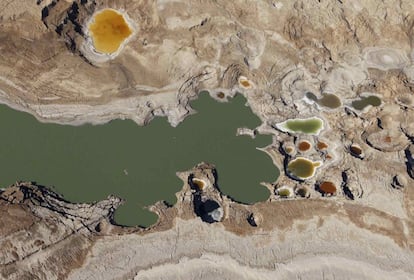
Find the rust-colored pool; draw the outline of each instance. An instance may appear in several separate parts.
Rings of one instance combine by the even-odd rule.
[[[112,9],[105,9],[95,14],[92,21],[89,25],[89,29],[95,50],[101,53],[111,54],[115,52],[119,49],[121,45],[133,32],[122,14]]]

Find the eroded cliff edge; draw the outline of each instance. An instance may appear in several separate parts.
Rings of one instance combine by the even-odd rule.
[[[185,275],[211,277],[203,271],[219,271],[231,277],[270,278],[274,272],[291,278],[290,272],[319,279],[321,273],[339,276],[348,273],[356,278],[412,278],[414,140],[414,56],[413,45],[414,7],[412,1],[329,1],[204,1],[27,1],[23,4],[19,1],[1,1],[0,40],[0,101],[17,109],[30,112],[42,121],[73,124],[106,122],[116,118],[130,118],[142,126],[156,116],[167,116],[173,126],[193,112],[187,103],[202,90],[209,90],[213,98],[224,100],[238,92],[245,95],[251,108],[264,122],[256,131],[239,131],[244,134],[267,133],[273,134],[273,143],[265,150],[283,172],[278,180],[267,185],[272,193],[268,202],[250,206],[240,205],[215,192],[214,196],[223,206],[223,221],[208,225],[195,216],[191,187],[185,184],[178,204],[171,208],[161,203],[155,209],[161,216],[159,224],[148,230],[118,228],[111,224],[111,210],[120,202],[115,198],[92,205],[73,205],[45,189],[22,183],[3,192],[4,224],[2,261],[4,277],[59,278],[63,276],[91,278],[174,277],[180,267]],[[137,34],[115,59],[104,62],[95,60],[82,49],[85,41],[84,25],[94,12],[106,7],[125,11],[137,25]],[[284,133],[276,125],[288,119],[315,117],[324,120],[324,130],[318,135]],[[288,163],[300,157],[322,162],[314,177],[304,180],[287,176]],[[380,105],[357,110],[352,103],[369,96],[381,98]],[[340,106],[324,106],[323,98],[333,95],[340,99]],[[299,144],[306,141],[312,146],[301,152]],[[324,187],[323,182],[331,182],[336,189]],[[248,224],[258,216],[256,228]],[[287,189],[295,194],[281,193]],[[185,183],[191,171],[183,177]]]

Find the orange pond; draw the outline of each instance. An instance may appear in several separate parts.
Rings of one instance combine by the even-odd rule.
[[[303,141],[299,143],[298,148],[300,151],[305,152],[303,151],[308,151],[312,147],[310,143],[306,141]]]
[[[326,143],[322,142],[318,142],[317,145],[317,147],[319,150],[323,150],[329,147],[328,146]]]
[[[250,87],[251,86],[249,82],[250,81],[244,80],[242,80],[241,79],[240,84],[245,87]]]
[[[122,15],[116,11],[111,9],[105,9],[95,15],[92,22],[90,23],[89,28],[93,42],[95,50],[101,53],[106,53],[108,54],[116,52],[124,41],[132,34],[132,31]]]
[[[325,194],[329,194],[332,195],[336,193],[337,189],[334,183],[327,181],[320,183],[319,189]]]

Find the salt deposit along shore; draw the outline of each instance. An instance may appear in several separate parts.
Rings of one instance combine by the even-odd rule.
[[[0,1],[0,102],[35,116],[39,121],[74,125],[106,123],[115,119],[131,119],[139,125],[148,124],[154,117],[165,116],[174,127],[196,112],[189,105],[203,90],[222,103],[237,94],[245,95],[248,105],[263,123],[255,129],[240,128],[238,132],[254,137],[259,134],[272,135],[272,143],[263,149],[282,173],[275,182],[263,182],[270,194],[267,201],[249,205],[238,203],[220,192],[213,163],[202,163],[177,174],[184,183],[174,206],[159,201],[151,209],[161,217],[152,228],[119,227],[113,223],[113,212],[123,201],[113,196],[95,203],[70,203],[49,189],[30,183],[18,183],[1,191],[0,244],[0,275],[7,279],[173,279],[180,278],[215,279],[222,277],[232,279],[322,279],[414,279],[414,178],[414,97],[413,1],[401,0],[397,6],[391,1],[258,1],[253,3],[244,1],[80,1]],[[81,49],[91,40],[83,29],[94,14],[104,8],[125,12],[135,32],[114,58],[97,63]],[[279,130],[276,125],[291,119],[305,119],[311,117],[323,120],[323,128],[316,135]],[[300,157],[320,164],[311,177],[297,178],[288,175],[288,163]],[[351,106],[353,101],[364,99],[368,94],[380,98],[381,104],[358,110]],[[209,186],[200,190],[192,187],[189,178],[200,178]],[[335,106],[321,106],[316,102],[327,96],[335,96]],[[309,144],[307,149],[299,149],[304,140]]]

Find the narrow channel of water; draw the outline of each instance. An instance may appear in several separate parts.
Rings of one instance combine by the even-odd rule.
[[[265,187],[258,185],[262,181],[273,182],[280,174],[268,155],[256,149],[271,144],[271,136],[258,135],[255,140],[247,136],[236,136],[237,127],[255,128],[261,122],[245,104],[246,100],[242,96],[238,95],[228,103],[218,103],[204,93],[191,105],[199,112],[189,117],[176,128],[171,127],[164,118],[157,118],[145,127],[140,127],[130,120],[116,120],[104,125],[85,125],[77,127],[62,125],[40,123],[31,115],[13,110],[3,105],[0,106],[0,129],[2,133],[0,140],[0,186],[7,186],[18,180],[36,181],[40,185],[52,186],[68,200],[76,202],[89,202],[103,199],[112,193],[126,199],[127,203],[117,211],[115,218],[119,224],[148,226],[156,222],[156,215],[142,208],[159,200],[166,200],[171,203],[176,203],[175,193],[181,189],[183,183],[175,175],[176,171],[187,170],[202,161],[214,163],[218,170],[220,189],[235,199],[247,203],[262,201],[268,198],[269,192]]]

